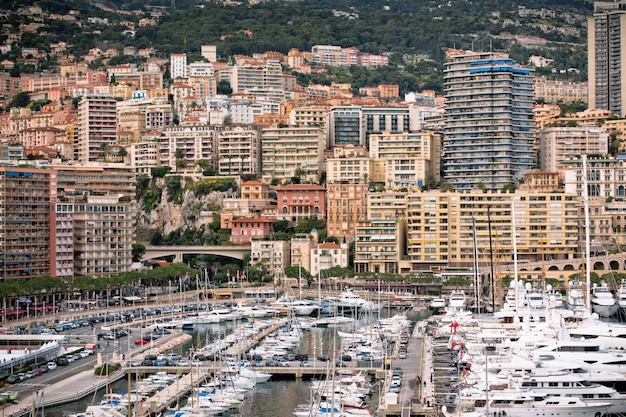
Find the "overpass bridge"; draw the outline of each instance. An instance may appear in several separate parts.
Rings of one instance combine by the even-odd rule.
[[[182,262],[183,256],[189,254],[193,255],[206,254],[228,257],[236,259],[243,260],[245,255],[250,253],[250,245],[228,245],[224,246],[220,245],[204,246],[157,246],[144,244],[145,248],[145,252],[142,259],[149,260],[174,255],[174,262]]]

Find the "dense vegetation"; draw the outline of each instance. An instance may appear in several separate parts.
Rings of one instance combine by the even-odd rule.
[[[384,83],[398,83],[402,93],[426,88],[440,90],[442,82],[442,66],[447,48],[506,50],[517,62],[526,62],[530,54],[538,54],[554,60],[554,67],[560,69],[577,68],[582,72],[566,74],[572,79],[586,79],[586,26],[583,18],[591,13],[591,3],[583,0],[500,0],[487,2],[463,0],[452,0],[444,3],[433,0],[399,0],[392,2],[384,0],[306,0],[295,2],[267,2],[251,6],[246,4],[228,6],[196,0],[155,0],[149,1],[111,0],[92,5],[86,0],[31,0],[19,2],[12,1],[14,5],[38,4],[49,13],[66,13],[70,10],[80,10],[82,27],[75,22],[48,19],[38,33],[23,33],[20,46],[33,47],[49,52],[51,42],[63,40],[71,45],[70,52],[80,57],[93,47],[121,49],[125,46],[153,47],[166,59],[170,53],[187,52],[191,61],[199,58],[201,44],[217,44],[219,59],[226,61],[234,54],[249,54],[271,51],[286,53],[293,47],[307,52],[315,44],[330,44],[357,48],[364,52],[390,55],[391,66],[372,70],[357,68],[338,69],[330,74],[298,75],[300,83],[351,82],[356,88]],[[158,10],[163,13],[156,26],[138,27],[134,37],[125,31],[126,27],[119,24],[121,20],[138,21],[142,14],[114,14],[103,7],[150,11]],[[24,16],[14,15],[0,20],[14,33],[27,21]],[[99,16],[108,18],[111,25],[87,24],[86,16]],[[543,39],[535,46],[523,46],[517,41],[530,36]],[[35,67],[18,63],[13,73],[34,72]],[[134,57],[113,57],[109,64],[142,60]],[[0,57],[19,61],[19,47]],[[37,69],[51,68],[55,60],[41,59]],[[102,65],[104,60],[97,60],[91,67]]]

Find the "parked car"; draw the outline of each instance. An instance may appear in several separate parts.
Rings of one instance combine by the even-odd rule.
[[[299,361],[308,361],[308,355],[306,354],[295,354],[294,356],[294,360]]]
[[[32,371],[27,371],[25,374],[25,379],[30,379],[34,377],[35,375],[34,376],[34,371],[30,370]]]
[[[407,354],[406,350],[401,350],[400,352],[399,350],[398,358],[401,359],[405,359],[407,358]]]
[[[18,375],[12,374],[11,376],[10,374],[6,381],[10,384],[14,384],[20,382],[20,379]]]
[[[331,358],[327,355],[324,354],[319,356],[318,357],[317,359],[321,361],[329,361],[330,359]]]
[[[180,359],[176,361],[176,366],[187,367],[191,366],[190,365],[189,361],[188,361],[184,359]]]
[[[39,368],[32,370],[33,374],[33,377],[39,376],[43,374],[43,371]]]
[[[141,362],[136,360],[129,360],[128,362],[128,366],[132,367],[136,367],[141,366]]]
[[[301,361],[300,363],[300,367],[312,367],[312,364],[308,361]]]
[[[134,344],[137,345],[145,345],[150,343],[150,340],[146,340],[142,338],[143,339],[138,339],[134,341]]]
[[[268,360],[265,362],[265,366],[268,367],[278,367],[279,365],[279,363],[277,361],[273,360]]]
[[[57,365],[62,366],[68,366],[70,362],[69,361],[68,359],[64,357],[59,357],[61,358],[57,358],[56,363]]]
[[[55,361],[51,361],[46,364],[46,365],[51,372],[57,368],[57,363],[53,362]]]
[[[350,355],[345,354],[341,356],[341,360],[345,362],[349,362],[352,361],[352,356]]]
[[[289,367],[290,365],[290,363],[288,361],[284,360],[278,362],[280,367]]]

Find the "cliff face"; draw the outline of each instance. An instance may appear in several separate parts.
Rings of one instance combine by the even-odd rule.
[[[151,190],[161,190],[161,199],[151,210],[146,209],[144,204],[139,203],[139,212],[137,218],[137,230],[159,230],[164,236],[179,228],[190,229],[198,229],[203,225],[211,222],[220,212],[223,199],[235,196],[235,191],[231,190],[225,192],[215,191],[199,196],[193,189],[194,181],[188,177],[181,181],[184,185],[177,198],[171,198],[163,178],[155,178],[151,186]]]

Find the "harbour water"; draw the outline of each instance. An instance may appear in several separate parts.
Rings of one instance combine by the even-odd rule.
[[[280,380],[274,377],[269,381],[256,386],[237,410],[232,410],[225,415],[231,417],[276,417],[291,416],[297,405],[307,403],[310,397],[309,382],[301,379]],[[301,345],[297,353],[307,353],[312,361],[321,354],[327,354],[332,357],[333,346],[339,347],[339,339],[334,345],[333,340],[335,328],[314,328],[306,332]],[[178,347],[174,352],[183,355],[188,355],[192,348],[203,346],[209,341],[223,337],[233,331],[234,325],[231,321],[220,324],[211,324],[200,326],[192,332],[192,341],[185,345]],[[104,390],[80,401],[56,407],[50,407],[45,410],[45,417],[62,417],[72,413],[83,412],[87,406],[99,403],[105,391]],[[371,409],[375,411],[378,401],[380,384],[375,384],[372,390],[372,395],[367,398],[367,402]],[[109,387],[111,392],[117,392],[127,389],[127,380],[122,380]],[[408,311],[407,316],[412,320],[421,320],[427,312]],[[366,324],[367,319],[359,320],[356,325],[361,327]],[[340,328],[345,331],[350,331],[354,325],[348,325]],[[396,314],[394,310],[387,310],[382,315]]]

